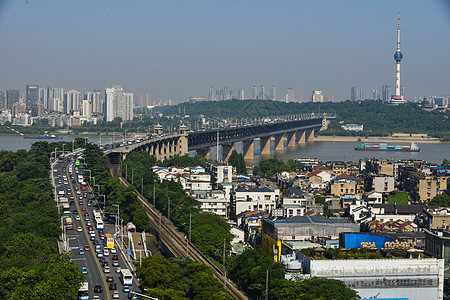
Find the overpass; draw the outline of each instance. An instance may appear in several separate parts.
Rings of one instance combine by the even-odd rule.
[[[334,117],[325,116],[314,117],[303,119],[291,120],[283,122],[271,122],[245,126],[221,128],[207,131],[188,132],[188,128],[184,125],[179,128],[179,133],[168,134],[164,134],[160,125],[155,127],[155,132],[156,136],[149,137],[141,142],[106,150],[105,153],[109,156],[112,163],[117,164],[123,159],[125,159],[127,154],[133,151],[147,151],[150,155],[154,155],[158,160],[163,160],[177,154],[182,155],[194,150],[199,154],[209,158],[210,154],[210,148],[218,145],[222,147],[223,157],[220,159],[227,160],[234,149],[235,142],[243,142],[244,148],[244,158],[251,161],[254,157],[254,150],[256,141],[260,142],[262,155],[268,155],[274,151],[283,151],[287,148],[294,148],[299,144],[314,141],[314,133],[326,125],[327,120]]]

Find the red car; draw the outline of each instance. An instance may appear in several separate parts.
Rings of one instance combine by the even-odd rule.
[[[84,215],[85,216],[89,216],[89,213],[86,212]]]
[[[86,211],[86,207],[82,207],[82,211]]]
[[[84,248],[85,251],[90,251],[90,249],[89,245],[85,245]]]

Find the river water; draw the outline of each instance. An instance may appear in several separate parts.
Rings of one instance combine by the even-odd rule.
[[[332,160],[333,161],[343,160],[348,161],[358,161],[365,158],[380,158],[393,160],[404,159],[417,159],[435,163],[440,163],[445,159],[450,159],[450,143],[444,143],[437,144],[429,143],[418,144],[422,151],[418,152],[358,151],[353,149],[361,144],[358,142],[329,142],[317,141],[299,145],[294,149],[287,149],[282,152],[275,152],[271,153],[270,157],[275,157],[284,160],[300,158],[316,158],[322,161]],[[18,135],[4,135],[0,137],[0,150],[16,151],[19,149],[29,150],[32,144],[37,141],[46,141],[50,143],[54,141],[73,141],[75,136],[63,136],[63,140],[43,140],[25,139]],[[255,143],[255,158],[253,162],[256,165],[260,159],[269,157],[270,156],[260,156],[260,147],[258,143]],[[235,147],[238,152],[242,154],[243,147],[242,143],[236,143]],[[93,137],[92,139],[87,140],[98,144],[98,137]],[[215,147],[211,151],[211,158],[216,158]],[[391,143],[395,145],[406,145],[409,143]]]

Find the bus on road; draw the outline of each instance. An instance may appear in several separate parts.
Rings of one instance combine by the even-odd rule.
[[[133,278],[131,273],[129,269],[122,269],[121,272],[121,280],[123,285],[126,286],[132,286],[132,284]]]
[[[59,162],[59,163],[63,163],[64,161],[64,155],[62,154],[58,156]]]
[[[66,214],[70,214],[70,207],[69,203],[63,203],[62,205],[63,209],[63,213]]]
[[[78,291],[77,295],[77,299],[80,300],[89,300],[89,284],[86,280],[86,282],[84,282]]]
[[[112,249],[110,248],[114,248],[114,240],[111,234],[105,234],[106,240],[106,244],[107,248]]]

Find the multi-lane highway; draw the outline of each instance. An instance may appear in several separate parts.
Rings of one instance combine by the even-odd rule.
[[[60,207],[61,215],[61,222],[65,233],[66,245],[64,250],[73,253],[73,260],[79,264],[80,272],[84,273],[89,284],[88,293],[90,298],[79,298],[83,299],[128,299],[128,289],[137,290],[135,279],[132,287],[126,288],[121,279],[123,269],[129,269],[125,261],[125,255],[119,248],[114,238],[114,247],[110,244],[108,249],[106,234],[114,235],[114,225],[104,223],[103,230],[97,228],[98,222],[95,221],[94,211],[101,213],[89,185],[82,185],[79,181],[78,175],[83,175],[82,167],[76,163],[77,154],[72,154],[52,165],[52,178]]]

